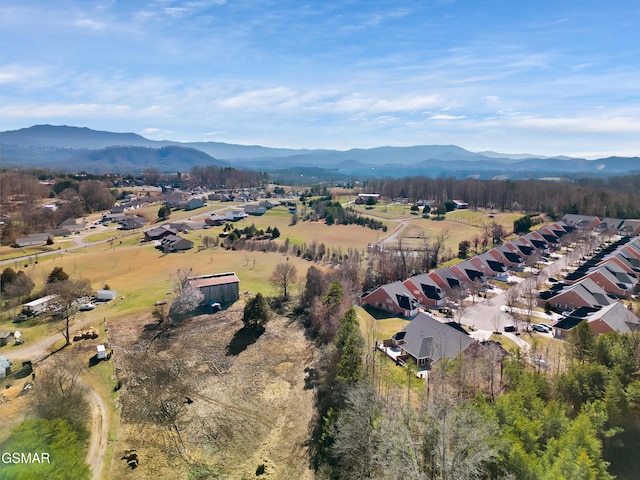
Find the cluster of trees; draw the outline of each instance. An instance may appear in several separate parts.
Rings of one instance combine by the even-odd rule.
[[[332,202],[330,195],[310,201],[309,204],[313,212],[307,216],[307,219],[314,221],[320,219],[324,219],[327,225],[341,224],[346,225],[354,224],[377,230],[387,231],[387,227],[384,222],[365,216],[361,215],[350,207],[344,208],[339,201]]]
[[[29,296],[35,286],[35,284],[28,274],[21,269],[17,272],[10,267],[6,267],[0,275],[0,290],[3,295],[2,296],[7,299],[16,299],[19,301]]]
[[[574,182],[553,182],[538,180],[511,181],[415,177],[400,179],[381,179],[368,181],[365,191],[378,193],[387,198],[405,197],[413,201],[422,199],[435,200],[438,205],[457,198],[463,199],[469,203],[471,208],[484,207],[492,205],[501,210],[518,211],[533,211],[544,212],[553,216],[560,216],[565,213],[572,213],[605,217],[632,218],[640,218],[640,174],[621,177],[580,179]]]
[[[0,178],[0,203],[4,212],[10,214],[12,218],[2,229],[2,244],[8,245],[24,234],[41,231],[54,228],[65,219],[79,217],[84,214],[111,208],[115,201],[115,193],[112,180],[107,177],[81,176],[73,176],[61,173],[36,171],[4,170]],[[63,201],[56,211],[41,208],[47,199],[59,199]]]
[[[263,172],[258,172],[246,170],[241,170],[230,167],[219,167],[211,166],[195,166],[191,169],[189,178],[183,182],[188,186],[202,186],[213,187],[236,188],[246,188],[257,187],[265,184],[268,180],[268,175]]]
[[[498,357],[445,359],[436,364],[424,388],[407,383],[404,395],[401,388],[385,386],[367,365],[366,374],[354,382],[333,384],[335,404],[326,412],[317,455],[319,478],[354,478],[479,479],[490,478],[534,480],[579,479],[609,480],[613,478],[634,479],[640,465],[634,450],[640,439],[640,382],[636,374],[640,365],[640,336],[636,333],[628,335],[608,334],[595,338],[585,321],[584,331],[575,333],[568,341],[570,355],[567,370],[554,374],[534,368],[518,351],[501,361]],[[409,379],[414,375],[410,367],[407,372]]]

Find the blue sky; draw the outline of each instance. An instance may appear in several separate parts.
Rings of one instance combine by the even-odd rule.
[[[582,156],[640,155],[640,3],[636,0],[597,1],[589,0],[447,0],[397,1],[178,0],[1,0],[0,17],[0,131],[45,123],[84,126],[101,130],[136,132],[152,139],[213,141],[283,147],[343,149],[387,145],[454,144],[471,150]]]

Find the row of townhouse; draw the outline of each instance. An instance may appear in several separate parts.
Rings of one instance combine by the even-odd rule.
[[[488,280],[507,280],[509,271],[523,271],[526,264],[534,262],[554,249],[559,248],[560,237],[574,229],[563,222],[557,222],[551,225],[546,226],[457,264],[382,286],[361,296],[361,303],[406,318],[411,318],[417,314],[421,306],[432,308],[443,306],[457,292],[464,291],[475,282],[482,284]]]
[[[591,258],[584,262],[579,268],[565,276],[562,282],[555,283],[549,290],[540,293],[540,305],[548,304],[555,308],[567,311],[581,307],[605,307],[615,302],[620,298],[628,298],[634,294],[640,292],[640,237],[622,237],[621,239],[602,249]]]
[[[507,280],[509,271],[523,271],[525,266],[535,264],[538,260],[556,250],[560,249],[561,237],[577,229],[595,231],[603,222],[597,217],[592,217],[573,215],[565,215],[562,220],[540,228],[455,265],[382,286],[361,296],[361,303],[383,311],[407,318],[411,318],[417,314],[421,306],[433,308],[443,306],[456,290],[463,291],[475,282],[483,283],[488,280]],[[588,273],[599,290],[593,290],[600,294],[600,284],[607,285],[603,295],[627,296],[638,289],[638,275],[640,271],[639,246],[640,222],[627,220],[613,221],[609,219],[607,224],[616,225],[618,233],[630,232],[633,234],[623,238],[597,255],[603,255],[602,262],[607,262],[606,269]],[[556,298],[557,308],[572,307],[572,303],[563,301],[564,296]],[[546,303],[553,295],[548,295],[542,303]],[[565,284],[558,284],[552,288],[557,289]]]

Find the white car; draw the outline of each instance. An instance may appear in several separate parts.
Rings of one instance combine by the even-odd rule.
[[[91,303],[88,303],[80,305],[79,310],[80,311],[90,311],[94,309],[95,309],[95,305]]]

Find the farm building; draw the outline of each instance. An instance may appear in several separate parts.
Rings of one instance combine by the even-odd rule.
[[[14,333],[12,332],[0,332],[0,346],[3,346],[9,344],[14,338]]]
[[[204,296],[202,305],[208,305],[213,302],[217,302],[221,304],[231,304],[239,299],[239,279],[234,272],[220,273],[200,276],[188,278],[192,286],[199,289]]]
[[[49,295],[24,304],[23,305],[23,311],[28,314],[39,314],[46,310],[49,305],[58,295]]]
[[[117,292],[113,290],[98,290],[96,293],[96,298],[98,301],[102,301],[104,302],[112,300],[116,298],[117,296]]]
[[[4,357],[5,356],[0,356],[0,379],[2,379],[6,378],[6,376],[11,374],[11,362]]]
[[[366,204],[371,203],[376,204],[378,203],[380,198],[380,194],[374,193],[361,193],[356,197],[355,202],[357,204]]]

